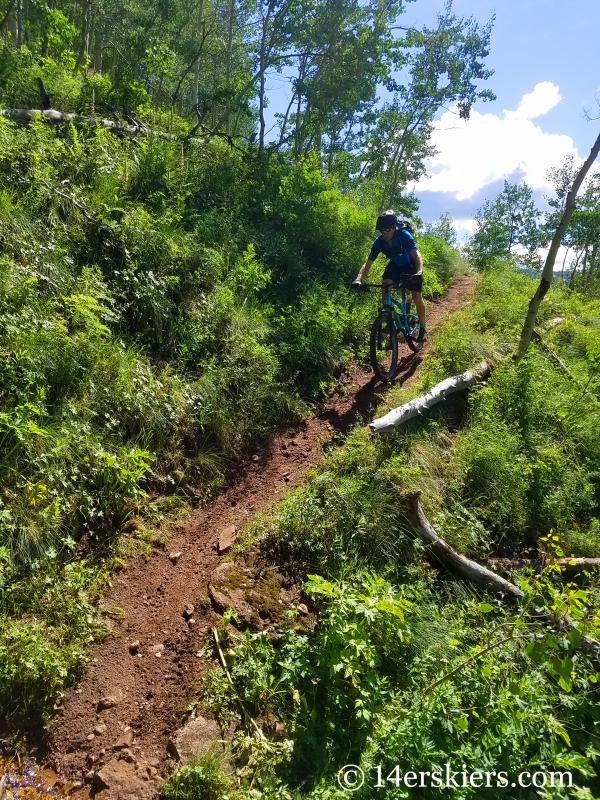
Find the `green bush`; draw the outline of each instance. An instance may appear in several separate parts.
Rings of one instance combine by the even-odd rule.
[[[231,782],[223,772],[220,758],[216,755],[206,754],[205,756],[198,758],[183,766],[179,766],[162,787],[161,796],[165,800],[226,800],[233,795],[231,791]]]

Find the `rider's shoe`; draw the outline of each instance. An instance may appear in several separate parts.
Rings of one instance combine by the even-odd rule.
[[[425,342],[428,338],[427,331],[424,327],[419,327],[418,333],[417,336],[417,340],[421,342]]]

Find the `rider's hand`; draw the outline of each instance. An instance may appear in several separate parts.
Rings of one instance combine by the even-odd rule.
[[[361,281],[357,279],[351,284],[351,288],[358,291],[369,291],[369,287],[364,285],[363,285]]]

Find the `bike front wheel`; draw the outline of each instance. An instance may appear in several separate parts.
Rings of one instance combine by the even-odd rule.
[[[408,331],[404,333],[404,338],[409,348],[414,352],[419,352],[422,348],[425,341],[418,339],[419,329],[419,317],[413,314],[406,314],[406,320]]]
[[[370,338],[370,347],[371,363],[375,374],[381,381],[386,382],[390,381],[396,373],[398,357],[398,338],[396,330],[391,314],[384,312],[378,316],[372,326]]]

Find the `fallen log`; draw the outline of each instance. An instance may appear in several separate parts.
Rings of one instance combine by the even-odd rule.
[[[439,537],[425,515],[420,504],[419,494],[413,494],[406,497],[406,513],[407,519],[414,531],[427,547],[428,560],[433,561],[435,566],[441,566],[456,572],[482,588],[489,589],[513,603],[523,598],[524,594],[518,587],[500,576],[455,551],[452,547]]]
[[[520,588],[491,571],[458,553],[437,534],[422,510],[419,492],[405,497],[405,514],[407,521],[417,535],[427,546],[428,559],[436,568],[440,565],[459,574],[466,579],[482,588],[490,590],[511,604],[519,601],[525,596]],[[578,627],[576,621],[569,615],[560,616],[550,613],[529,615],[535,621],[553,625],[560,629]],[[581,635],[582,647],[600,662],[600,642],[588,636]]]
[[[241,152],[245,152],[237,145],[232,137],[226,133],[211,129],[201,123],[197,124],[190,133],[180,136],[150,129],[140,123],[130,124],[118,123],[112,120],[81,115],[49,109],[40,110],[32,109],[0,109],[0,116],[8,118],[18,124],[25,125],[38,118],[43,118],[53,125],[57,125],[67,122],[80,123],[107,128],[116,135],[151,135],[170,140],[179,141],[185,144],[192,142],[196,144],[204,144],[204,140],[195,134],[199,131],[207,138],[221,138],[228,142],[230,147]]]
[[[148,129],[141,125],[126,125],[117,123],[111,120],[80,115],[68,112],[61,112],[54,109],[39,110],[31,109],[0,109],[0,116],[6,117],[19,124],[28,124],[38,118],[42,118],[55,125],[67,122],[81,122],[95,126],[97,125],[103,127],[108,128],[113,132],[117,134],[148,134]]]
[[[490,366],[485,362],[481,362],[478,366],[461,374],[446,379],[436,385],[426,393],[389,412],[384,416],[373,421],[369,426],[372,432],[379,433],[388,431],[414,417],[438,403],[454,392],[468,388],[490,374]]]

